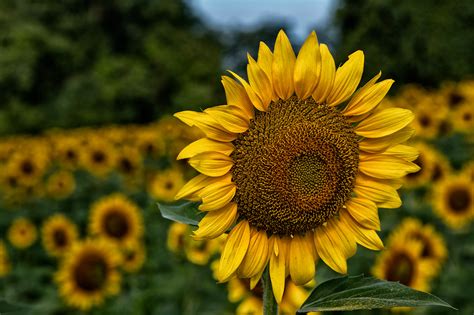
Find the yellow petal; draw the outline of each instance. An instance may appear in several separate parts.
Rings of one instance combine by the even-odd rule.
[[[249,245],[247,253],[240,266],[237,272],[240,278],[251,278],[256,275],[262,273],[268,261],[268,248],[269,242],[265,231],[257,231],[251,228],[251,236]]]
[[[280,30],[275,43],[272,70],[272,75],[273,87],[276,93],[281,99],[285,100],[292,96],[294,92],[294,87],[293,76],[296,57],[293,50],[290,42],[284,31]]]
[[[288,253],[288,246],[286,246],[286,242],[282,240],[279,236],[271,235],[271,243],[278,248],[278,255],[276,255],[274,250],[270,255],[270,274],[272,285],[273,292],[277,303],[281,303],[285,287],[286,271],[286,261]]]
[[[377,205],[375,203],[368,199],[357,197],[355,197],[350,200],[346,202],[346,207],[350,215],[361,225],[366,228],[375,230],[380,231],[380,222],[377,209]]]
[[[377,178],[384,179],[390,179],[399,178],[404,176],[409,173],[418,171],[420,168],[419,166],[413,163],[394,156],[388,155],[372,155],[362,159],[361,157],[359,164],[359,170],[363,173],[370,176]]]
[[[237,203],[230,203],[221,209],[216,211],[208,212],[201,220],[198,225],[198,229],[194,233],[194,239],[198,240],[207,239],[212,239],[217,237],[221,235],[227,231],[234,223],[237,218]]]
[[[260,281],[263,273],[265,269],[262,269],[260,273],[258,273],[252,277],[250,279],[250,289],[253,290]],[[267,254],[267,262],[269,258]]]
[[[321,69],[317,84],[312,96],[315,101],[319,103],[323,103],[326,102],[326,99],[333,87],[335,76],[336,71],[334,59],[329,51],[328,47],[324,44],[320,44]]]
[[[218,177],[224,175],[229,172],[233,165],[233,161],[230,157],[225,155],[221,153],[213,152],[204,152],[192,157],[188,160],[189,164],[202,174],[207,175],[213,177]]]
[[[221,81],[224,87],[226,96],[227,104],[238,106],[246,114],[247,118],[254,118],[254,111],[253,106],[243,86],[239,84],[228,76],[223,76]]]
[[[229,203],[235,195],[236,191],[236,185],[233,183],[228,183],[216,182],[202,189],[199,195],[202,199],[203,203],[199,206],[199,210],[204,211],[212,211],[217,210],[223,207]]]
[[[355,52],[349,56],[349,60],[345,62],[342,66],[337,69],[334,81],[333,87],[327,98],[327,104],[330,106],[334,106],[339,104],[343,102],[349,98],[354,92],[359,84],[362,76],[364,64],[364,56],[363,52],[359,50]]]
[[[314,278],[315,270],[315,258],[313,254],[313,249],[311,248],[313,241],[307,236],[313,236],[308,232],[306,236],[296,235],[292,238],[290,245],[289,263],[289,267],[290,273],[292,279],[295,284],[299,285],[303,285],[307,283]]]
[[[190,111],[181,111],[173,115],[182,121],[189,126],[195,126],[205,133],[207,137],[218,141],[229,142],[235,140],[237,137],[237,135],[228,131],[217,122],[213,117],[206,113],[202,113]]]
[[[222,126],[227,130],[232,133],[242,133],[246,131],[249,127],[249,120],[246,116],[244,112],[234,105],[221,105],[223,106],[218,106],[207,108],[204,112],[209,114],[211,116]]]
[[[184,185],[176,195],[174,200],[191,197],[195,197],[203,188],[213,183],[217,182],[221,182],[226,184],[231,182],[231,176],[227,175],[220,177],[209,177],[203,174],[199,174]]]
[[[250,228],[247,220],[243,220],[235,226],[229,234],[221,256],[218,270],[217,274],[219,282],[225,282],[230,278],[240,265],[245,256],[246,255],[250,240]]]
[[[260,42],[257,62],[258,64],[261,68],[267,75],[269,79],[272,86],[272,100],[275,101],[279,99],[279,98],[276,94],[273,88],[272,75],[273,54],[272,53],[270,49],[265,43],[261,42]]]
[[[371,115],[361,122],[356,126],[355,131],[358,135],[369,138],[377,138],[389,135],[394,133],[400,130],[406,126],[412,121],[414,117],[413,113],[409,110],[400,108],[387,108]]]
[[[336,241],[338,245],[341,249],[346,260],[351,257],[356,253],[357,246],[355,238],[351,233],[347,233],[347,231],[343,228],[343,224],[341,224],[339,218],[335,217],[327,222],[327,226],[330,233],[335,235],[332,239]]]
[[[349,214],[344,208],[340,212],[340,222],[344,225],[348,232],[353,234],[358,244],[359,244],[369,249],[376,250],[380,250],[384,248],[383,244],[380,238],[374,230],[366,229],[359,225]]]
[[[194,156],[201,153],[215,151],[226,155],[230,155],[233,151],[234,147],[231,143],[221,142],[213,140],[206,138],[202,138],[193,142],[185,147],[178,155],[177,160],[186,159]]]
[[[363,180],[361,176],[357,176],[354,191],[358,197],[365,198],[370,200],[376,203],[379,207],[386,208],[397,208],[401,206],[401,200],[395,188],[387,184],[383,184],[379,182],[375,181]]]
[[[347,274],[347,267],[346,258],[343,253],[342,249],[340,245],[340,240],[338,241],[339,236],[334,233],[330,233],[330,229],[326,226],[322,225],[315,229],[314,237],[314,241],[318,255],[329,267],[338,272],[343,274]]]
[[[419,156],[419,152],[417,148],[410,146],[399,144],[387,149],[384,153],[383,151],[383,155],[390,155],[410,162],[415,160]]]
[[[355,94],[347,106],[343,111],[343,114],[347,116],[361,115],[366,113],[370,111],[376,107],[383,99],[388,92],[394,82],[395,81],[390,79],[382,81],[376,84],[374,84],[376,80],[380,77],[380,72],[375,78],[370,81]]]
[[[305,99],[311,96],[317,84],[321,69],[321,58],[318,40],[315,32],[313,31],[308,37],[301,48],[295,63],[294,78],[295,92],[299,99]]]
[[[251,102],[254,107],[261,111],[265,111],[265,107],[261,98],[255,92],[250,85],[245,80],[235,73],[229,70],[228,70],[243,86]]]
[[[359,142],[359,149],[360,149],[366,152],[373,152],[371,153],[377,152],[384,151],[388,148],[394,145],[405,142],[413,136],[416,131],[412,128],[408,126],[392,134],[383,137],[375,138],[369,139],[371,138],[366,138]]]
[[[263,69],[261,69],[257,62],[248,54],[248,59],[249,63],[247,66],[247,72],[250,84],[254,91],[260,98],[262,102],[262,108],[266,111],[272,99],[273,91],[272,85],[271,81]]]

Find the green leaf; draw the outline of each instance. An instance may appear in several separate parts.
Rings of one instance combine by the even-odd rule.
[[[8,302],[3,299],[0,299],[0,315],[7,314],[21,314],[25,314],[27,310],[27,307],[20,305],[12,304]]]
[[[329,280],[322,283],[314,289],[298,311],[298,313],[303,313],[321,311],[345,311],[382,308],[401,307],[432,306],[441,306],[455,309],[447,303],[435,296],[424,292],[418,291],[397,282],[391,282],[370,277],[365,277],[361,275],[352,277],[343,277]]]
[[[191,202],[183,202],[178,204],[168,205],[161,203],[157,203],[157,204],[162,216],[165,218],[173,221],[187,224],[197,226],[200,221],[205,214],[198,209],[199,203]]]

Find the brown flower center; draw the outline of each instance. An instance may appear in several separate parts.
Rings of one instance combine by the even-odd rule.
[[[302,234],[319,226],[336,214],[351,194],[354,184],[359,159],[357,138],[350,123],[335,109],[325,105],[317,104],[313,99],[301,100],[293,97],[285,101],[280,100],[271,103],[267,112],[257,112],[248,130],[233,141],[235,149],[231,156],[234,162],[232,177],[238,188],[234,200],[238,205],[239,216],[248,220],[251,225],[268,232],[283,235]]]
[[[395,253],[393,257],[389,260],[387,264],[386,275],[386,280],[391,281],[397,281],[409,287],[414,277],[414,263],[410,257],[406,254],[402,252],[398,253]]]
[[[472,202],[470,194],[467,187],[454,187],[450,192],[448,196],[448,202],[449,206],[453,212],[458,213],[463,213],[469,210],[472,206]]]
[[[91,292],[96,291],[101,289],[105,283],[107,279],[107,275],[108,271],[107,264],[105,260],[101,255],[94,253],[88,253],[82,257],[81,257],[74,270],[73,276],[76,283],[79,288],[85,291]]]
[[[108,235],[114,238],[120,239],[124,237],[128,234],[130,227],[127,219],[124,214],[118,211],[111,211],[103,218],[104,229]]]
[[[65,247],[68,243],[68,238],[64,230],[60,229],[53,231],[53,236],[54,242],[57,247],[61,248]]]

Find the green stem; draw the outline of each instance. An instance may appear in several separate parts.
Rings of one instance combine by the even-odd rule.
[[[269,268],[267,267],[263,274],[262,280],[263,288],[263,311],[264,315],[277,315],[278,313],[278,305],[275,300],[272,288],[271,280],[270,277]]]

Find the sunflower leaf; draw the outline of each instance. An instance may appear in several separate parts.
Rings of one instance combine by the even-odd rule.
[[[8,302],[3,299],[0,299],[0,314],[21,314],[26,314],[27,310],[27,307],[22,305],[12,304]]]
[[[205,214],[198,209],[199,203],[186,201],[181,203],[169,205],[161,203],[156,203],[161,213],[162,217],[173,221],[196,226]]]
[[[450,305],[437,297],[428,293],[418,291],[397,282],[391,282],[361,275],[350,277],[349,276],[329,280],[320,284],[314,289],[298,311],[298,314],[303,314],[308,312],[327,311],[346,311],[398,307],[435,306],[441,306],[455,309]]]

